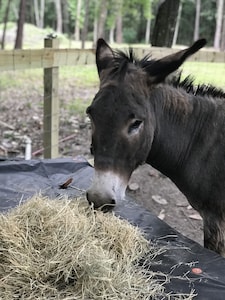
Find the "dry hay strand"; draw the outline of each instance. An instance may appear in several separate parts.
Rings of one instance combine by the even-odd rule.
[[[149,250],[153,256],[156,251],[144,237],[140,230],[134,227],[127,222],[116,217],[112,214],[105,214],[99,211],[95,212],[82,199],[70,201],[66,199],[51,200],[41,196],[36,196],[6,214],[0,215],[0,294],[2,299],[83,299],[87,300],[108,299],[112,300],[117,299],[129,300],[134,299],[158,299],[165,295],[163,285],[154,278],[154,274],[141,268],[139,260],[149,254]],[[168,299],[172,299],[170,295]],[[180,299],[179,295],[176,299]]]

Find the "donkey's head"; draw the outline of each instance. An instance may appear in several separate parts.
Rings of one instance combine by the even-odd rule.
[[[90,117],[92,128],[92,138],[91,151],[94,156],[94,163],[95,173],[92,185],[87,192],[87,198],[90,203],[94,203],[94,208],[103,207],[108,208],[113,205],[118,201],[124,198],[127,185],[130,177],[135,168],[139,165],[145,162],[148,156],[154,136],[155,126],[155,117],[154,104],[151,100],[151,92],[155,85],[163,81],[171,73],[180,67],[186,58],[194,53],[205,45],[205,40],[199,40],[189,48],[168,56],[159,60],[149,60],[149,55],[140,61],[135,58],[131,48],[128,55],[118,51],[113,51],[106,43],[103,39],[99,39],[97,44],[96,55],[96,61],[100,82],[100,88],[92,103],[87,109],[87,113]]]

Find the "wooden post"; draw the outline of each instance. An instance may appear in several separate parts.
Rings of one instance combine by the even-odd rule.
[[[44,122],[43,120],[44,126],[44,158],[54,158],[58,157],[59,125],[59,104],[58,93],[59,67],[53,67],[51,68],[45,68],[44,71]],[[59,39],[45,39],[44,44],[45,48],[59,48]]]

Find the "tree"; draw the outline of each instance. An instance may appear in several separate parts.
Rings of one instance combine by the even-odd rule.
[[[110,43],[112,43],[114,42],[115,32],[118,15],[121,15],[122,13],[123,5],[123,1],[119,0],[109,0],[108,5],[108,13],[107,20],[106,25],[107,23],[107,28],[109,28],[109,39]]]
[[[20,49],[22,48],[23,34],[23,30],[25,19],[26,4],[26,0],[20,0],[19,15],[17,23],[17,32],[15,44],[15,49]]]
[[[222,30],[223,12],[224,0],[217,0],[217,12],[216,25],[216,29],[214,39],[214,48],[218,50],[220,49],[221,36]]]
[[[62,25],[63,32],[68,34],[70,33],[69,28],[69,9],[68,0],[62,0],[62,13],[63,27]]]
[[[177,19],[174,33],[173,38],[173,40],[172,45],[173,45],[177,44],[177,40],[180,24],[180,22],[182,10],[182,4],[183,6],[182,0],[179,5],[179,7]]]
[[[199,38],[199,32],[200,18],[201,2],[201,0],[196,0],[196,6],[195,21],[194,34],[194,38],[193,36],[194,41],[198,40]]]
[[[44,12],[45,4],[45,0],[40,0],[40,2],[39,4],[39,0],[34,0],[34,10],[35,20],[37,27],[42,28],[44,27]]]
[[[221,50],[224,51],[225,51],[225,4],[224,6],[223,21],[222,33],[221,40]]]
[[[85,16],[84,25],[82,29],[82,49],[86,48],[85,47],[85,42],[87,38],[88,27],[89,15],[89,0],[85,0]]]
[[[62,16],[61,1],[59,0],[54,0],[55,4],[56,13],[57,17],[56,23],[57,23],[56,27],[56,31],[60,33],[62,33]]]
[[[85,39],[93,39],[95,44],[97,38],[102,37],[109,39],[110,43],[116,42],[136,43],[145,42],[160,46],[170,46],[175,43],[187,45],[193,42],[191,41],[201,36],[208,40],[207,46],[213,46],[215,37],[218,42],[219,39],[219,47],[224,49],[225,39],[225,26],[222,21],[220,29],[216,29],[216,14],[217,16],[217,25],[225,13],[222,14],[218,4],[225,1],[223,0],[149,0],[89,0],[88,11],[88,15],[86,12],[85,0],[32,0],[26,1],[25,20],[41,28],[45,27],[49,27],[60,32],[75,35],[76,40],[84,39],[84,34],[80,37],[85,21],[85,14],[88,18],[88,27],[86,28]],[[21,20],[20,13],[20,8],[21,0],[12,1],[10,0],[0,0],[2,4],[0,8],[0,18],[1,22],[7,24],[4,21],[6,17],[7,6],[10,1],[10,8],[8,14],[8,22],[15,22]],[[201,16],[200,18],[201,26],[199,26],[199,18],[200,14],[199,3],[201,6]]]
[[[7,24],[8,20],[9,12],[10,8],[11,0],[8,0],[8,1],[5,12],[4,21],[4,26],[3,31],[1,44],[1,48],[4,49],[5,41],[5,37]]]
[[[122,43],[123,41],[123,24],[122,15],[121,11],[119,11],[118,16],[116,22],[116,42],[118,43]]]
[[[144,15],[146,19],[146,23],[145,38],[145,42],[147,45],[150,41],[151,22],[152,14],[152,0],[148,0],[144,1]]]
[[[173,39],[178,13],[180,1],[178,0],[164,0],[159,6],[154,27],[152,39],[152,45],[155,46],[164,47],[162,46],[171,47],[172,45]]]
[[[107,5],[107,1],[103,0],[101,0],[100,3],[99,17],[98,22],[98,38],[105,38],[105,27],[107,15],[108,9]]]
[[[78,0],[77,3],[76,15],[75,24],[75,29],[74,33],[75,37],[75,40],[78,41],[80,40],[80,20],[81,10],[82,0]]]
[[[195,22],[196,10],[196,2],[192,0],[186,0],[182,2],[182,10],[179,29],[177,41],[178,44],[189,45],[193,42]],[[215,31],[216,17],[215,19],[216,11],[216,2],[211,0],[205,0],[201,2],[201,12],[200,17],[199,36],[203,37],[207,39],[207,46],[213,46],[213,42]]]

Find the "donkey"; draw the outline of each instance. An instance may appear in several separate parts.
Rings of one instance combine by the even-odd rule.
[[[151,59],[149,55],[138,61],[131,48],[127,54],[121,51],[114,51],[102,38],[97,41],[96,58],[96,63],[100,81],[100,87],[92,103],[87,109],[87,113],[90,117],[92,129],[92,136],[91,151],[94,156],[94,163],[95,173],[91,187],[87,191],[87,200],[94,205],[94,208],[109,208],[124,198],[127,185],[132,172],[141,164],[145,163],[149,164],[171,179],[187,198],[192,207],[198,211],[203,218],[204,230],[204,246],[225,256],[225,91],[207,85],[195,86],[190,78],[169,80],[167,76],[178,69],[187,58],[203,47],[206,43],[205,39],[198,40],[191,47],[158,60]]]

